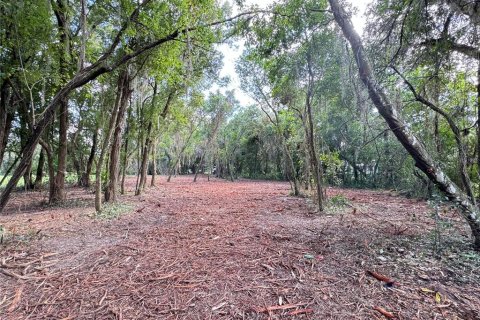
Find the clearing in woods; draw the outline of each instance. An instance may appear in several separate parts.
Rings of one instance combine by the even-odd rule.
[[[289,196],[289,183],[241,180],[234,183],[216,179],[207,182],[204,176],[195,184],[190,176],[182,176],[166,184],[164,176],[158,187],[150,188],[140,197],[132,197],[135,179],[129,179],[128,195],[121,197],[122,206],[110,209],[111,214],[126,211],[114,220],[93,219],[92,195],[81,189],[69,189],[69,201],[61,207],[43,207],[39,205],[44,195],[40,193],[18,193],[6,210],[8,215],[0,217],[0,224],[7,230],[1,247],[0,286],[0,319],[295,319],[480,319],[480,263],[477,255],[468,250],[468,230],[452,211],[442,211],[436,225],[430,209],[424,201],[408,199],[383,191],[329,189],[328,194],[338,206],[329,208],[326,214],[314,214],[307,199]],[[384,275],[395,281],[392,287],[377,279],[369,271]],[[435,239],[439,240],[440,259],[435,257]]]

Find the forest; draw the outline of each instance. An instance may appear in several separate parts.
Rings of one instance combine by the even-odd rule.
[[[480,2],[467,0],[366,0],[363,33],[351,21],[359,15],[356,1],[336,0],[217,1],[209,0],[0,0],[0,319],[386,319],[480,319]],[[240,53],[234,65],[228,65],[222,45],[229,45]],[[226,67],[234,69],[239,79],[238,88],[233,88],[235,80],[221,72]],[[240,90],[248,97],[248,103],[237,97]]]

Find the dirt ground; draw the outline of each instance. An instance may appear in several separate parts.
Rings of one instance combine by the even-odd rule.
[[[6,211],[8,215],[0,216],[0,224],[5,229],[3,243],[0,247],[0,319],[388,319],[480,319],[480,255],[471,250],[466,227],[453,210],[444,207],[436,220],[426,202],[397,196],[393,192],[338,189],[327,190],[332,204],[324,214],[315,213],[310,199],[289,197],[289,183],[241,180],[233,182],[215,179],[208,182],[204,176],[195,184],[189,175],[168,182],[161,176],[157,187],[150,188],[140,197],[133,196],[134,178],[128,181],[127,195],[121,197],[122,205],[108,209],[123,214],[112,220],[93,218],[93,195],[86,190],[71,188],[66,203],[55,207],[44,206],[45,192],[18,192]]]

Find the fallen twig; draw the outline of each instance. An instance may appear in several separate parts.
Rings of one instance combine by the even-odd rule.
[[[291,304],[281,305],[271,306],[263,308],[256,307],[252,308],[257,312],[260,313],[269,312],[277,310],[285,310],[294,308],[305,305],[305,303],[298,303],[296,304]]]
[[[366,273],[371,276],[375,278],[380,281],[385,282],[387,286],[392,286],[395,284],[397,284],[394,280],[387,277],[381,274],[377,273],[376,272],[367,270]]]
[[[20,275],[14,272],[13,272],[0,268],[0,272],[8,276],[19,279],[24,280],[41,280],[45,278],[46,277],[35,277]]]
[[[394,314],[393,314],[378,306],[374,306],[373,309],[374,310],[380,313],[385,316],[385,317],[389,319],[393,319],[395,318]]]

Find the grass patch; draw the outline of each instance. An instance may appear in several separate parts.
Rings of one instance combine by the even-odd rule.
[[[328,212],[331,214],[346,213],[344,212],[347,207],[351,207],[350,203],[346,197],[340,194],[332,196],[327,200],[326,207],[328,208]]]
[[[93,217],[97,219],[106,220],[111,220],[116,219],[123,215],[132,211],[133,210],[133,206],[129,204],[119,203],[106,203],[103,207],[101,212],[99,212],[93,213]]]
[[[335,195],[329,198],[327,204],[330,207],[338,208],[342,208],[348,206],[350,206],[350,202],[348,200],[345,196],[338,194],[340,195]]]

